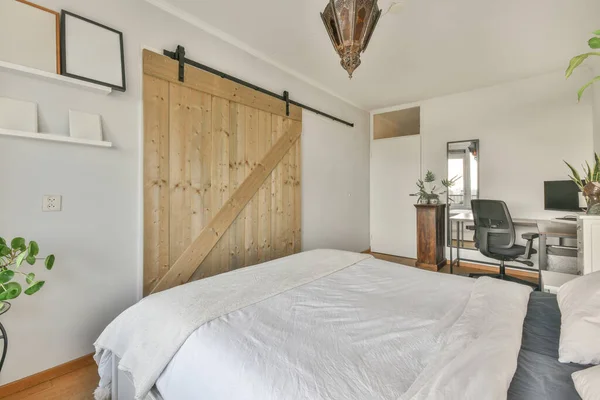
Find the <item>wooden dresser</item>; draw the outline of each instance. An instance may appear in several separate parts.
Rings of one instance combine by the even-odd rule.
[[[445,214],[446,204],[431,205],[427,204],[416,204],[417,216],[417,260],[416,265],[417,267],[438,272],[447,262],[445,256]]]

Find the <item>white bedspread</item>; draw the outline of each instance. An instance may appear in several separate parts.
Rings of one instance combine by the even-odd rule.
[[[241,269],[184,285],[147,297],[118,316],[104,331],[95,343],[96,351],[95,359],[99,366],[100,383],[95,395],[98,400],[108,398],[112,375],[110,361],[113,354],[120,358],[119,369],[129,374],[135,386],[135,399],[140,400],[145,398],[169,362],[186,340],[195,330],[214,319],[309,283],[371,257],[367,255],[331,250],[314,250],[251,267]]]
[[[428,272],[373,259],[368,259],[319,279],[214,319],[193,332],[159,378],[157,386],[165,400],[279,400],[320,399],[343,400],[397,399],[505,399],[510,382],[515,371],[530,289],[524,286],[485,278],[477,280]]]

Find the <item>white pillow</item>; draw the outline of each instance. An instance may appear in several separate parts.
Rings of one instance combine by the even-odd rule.
[[[559,362],[564,363],[575,363],[584,365],[593,364],[600,364],[600,271],[574,279],[563,286],[558,291],[558,302],[561,313],[561,328],[559,354]]]
[[[600,399],[600,366],[597,366],[573,373],[572,376],[577,392],[581,396],[583,400],[596,400]]]

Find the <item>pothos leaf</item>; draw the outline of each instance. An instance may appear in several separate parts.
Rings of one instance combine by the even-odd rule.
[[[34,256],[34,257],[38,255],[39,251],[39,246],[36,241],[31,241],[29,244],[29,255]]]
[[[14,238],[11,242],[11,245],[12,249],[17,250],[25,251],[26,250],[25,239],[21,237],[16,237],[18,238]]]
[[[28,255],[26,258],[26,260],[28,264],[33,266],[36,262],[36,257],[31,255]]]
[[[25,290],[25,294],[28,295],[32,295],[39,291],[44,285],[45,283],[44,281],[40,281],[35,283],[27,289]]]
[[[3,257],[9,255],[11,251],[11,248],[5,245],[0,244],[0,257]]]
[[[600,30],[596,30],[598,31],[594,31],[593,34],[599,36],[600,36]]]
[[[15,263],[16,263],[16,267],[19,268],[23,262],[25,258],[27,255],[27,253],[23,252],[17,256]]]
[[[591,38],[588,42],[590,48],[595,49],[599,49],[600,47],[600,37],[593,37],[595,38]]]
[[[35,280],[35,274],[33,273],[29,273],[28,275],[27,273],[26,280],[27,284],[31,285]]]
[[[17,298],[21,293],[22,292],[22,288],[20,284],[16,282],[11,282],[0,286],[0,300],[4,301],[5,300],[9,300]]]
[[[45,266],[47,270],[51,270],[53,267],[55,261],[55,257],[54,255],[50,255],[46,257],[45,262]]]
[[[14,278],[15,272],[11,270],[6,270],[1,272],[0,273],[0,284],[4,284],[9,282],[10,281]]]
[[[6,240],[4,238],[0,237],[0,245],[6,245]]]

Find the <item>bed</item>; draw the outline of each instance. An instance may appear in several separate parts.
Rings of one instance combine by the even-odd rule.
[[[433,273],[375,259],[369,256],[329,250],[308,252],[185,285],[150,297],[123,313],[104,332],[96,343],[101,382],[96,398],[104,399],[112,389],[113,399],[215,400],[220,399],[500,399],[541,398],[550,399],[554,397],[519,397],[541,390],[529,378],[535,375],[536,355],[543,355],[543,349],[528,347],[529,339],[533,313],[543,313],[528,287],[486,278],[476,279]],[[574,390],[565,386],[564,394]]]
[[[508,394],[508,400],[563,400],[580,399],[571,377],[572,373],[591,367],[577,364],[562,364],[558,361],[561,318],[560,311],[555,294],[533,292],[530,297],[527,315],[524,322],[523,336],[517,369],[510,386]]]

